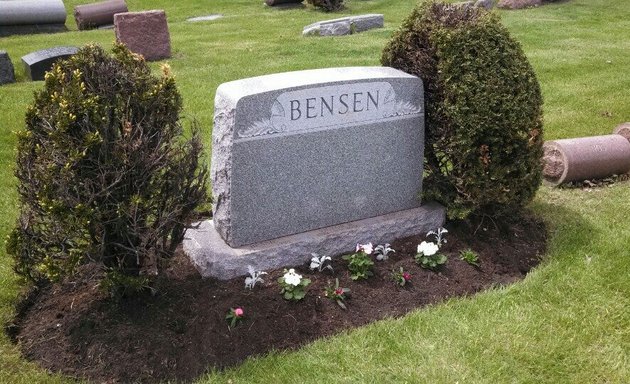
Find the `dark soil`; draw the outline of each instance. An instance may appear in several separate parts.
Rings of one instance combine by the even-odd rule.
[[[287,302],[280,296],[277,281],[283,270],[274,270],[252,291],[244,290],[244,279],[240,278],[224,282],[201,278],[184,255],[178,254],[169,270],[156,283],[156,293],[114,303],[97,288],[99,273],[82,273],[80,278],[43,289],[25,302],[13,324],[7,328],[27,358],[52,371],[100,382],[156,382],[160,380],[191,381],[213,367],[219,369],[239,364],[249,356],[264,354],[272,349],[281,350],[295,348],[311,341],[384,318],[401,316],[414,309],[455,296],[469,295],[496,284],[509,284],[520,279],[537,264],[546,244],[546,230],[541,222],[532,218],[520,218],[509,224],[486,221],[480,224],[448,223],[447,241],[441,251],[448,256],[448,263],[437,272],[423,270],[412,259],[418,243],[425,240],[424,234],[400,240],[391,245],[396,251],[386,262],[375,262],[375,276],[366,281],[353,282],[349,277],[345,262],[339,258],[334,260],[334,273],[311,273],[306,265],[297,268],[299,272],[313,281],[304,300],[300,302]],[[323,295],[325,287],[339,277],[341,286],[350,288],[352,292],[345,311]],[[224,317],[229,309],[239,306],[245,310],[245,320],[230,331]],[[411,283],[402,288],[391,281],[391,271],[402,267],[413,275]],[[480,268],[472,266],[459,259],[459,250],[470,248],[479,254]]]

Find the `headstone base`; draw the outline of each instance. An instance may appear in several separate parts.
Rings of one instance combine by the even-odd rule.
[[[34,24],[30,25],[12,25],[8,26],[4,25],[0,26],[0,37],[5,37],[13,35],[37,34],[48,33],[54,33],[67,32],[67,27],[63,24]]]
[[[188,229],[183,244],[184,250],[202,276],[226,280],[247,274],[249,264],[256,270],[263,270],[300,265],[309,261],[313,252],[323,255],[336,256],[353,252],[357,243],[371,242],[375,244],[390,243],[397,239],[419,234],[424,234],[430,230],[434,230],[443,225],[445,221],[445,207],[433,202],[420,207],[310,231],[237,248],[232,248],[220,237],[211,220],[203,221],[197,229]]]

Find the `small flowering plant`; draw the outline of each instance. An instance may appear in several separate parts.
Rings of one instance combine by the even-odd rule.
[[[355,252],[362,252],[368,255],[372,254],[374,250],[373,245],[371,242],[366,244],[361,244],[357,243],[356,247]]]
[[[351,274],[351,280],[359,280],[366,279],[373,275],[372,268],[374,263],[369,256],[373,251],[373,247],[371,243],[366,244],[357,244],[355,251],[355,253],[343,256],[342,258],[348,262],[348,268]]]
[[[479,258],[478,254],[474,251],[472,249],[468,248],[469,249],[461,250],[460,253],[460,259],[464,261],[470,265],[477,267],[479,267]]]
[[[376,256],[376,260],[380,261],[384,261],[388,260],[389,256],[388,257],[389,253],[391,253],[395,252],[395,250],[391,248],[389,243],[387,243],[383,245],[379,245],[374,249],[374,253]]]
[[[423,268],[432,270],[436,270],[440,266],[446,263],[447,258],[444,254],[438,253],[439,247],[437,243],[423,241],[417,248],[417,254],[413,257],[419,265]]]
[[[335,278],[335,287],[329,285],[325,290],[325,296],[334,301],[343,309],[347,309],[347,308],[344,302],[346,299],[350,292],[350,288],[344,288],[339,286],[339,280]]]
[[[261,276],[267,274],[267,272],[261,271],[257,271],[250,265],[248,265],[248,271],[250,276],[246,277],[245,282],[245,288],[251,290],[255,287],[256,283],[264,283],[264,281]]]
[[[296,273],[294,269],[284,270],[284,275],[278,279],[278,283],[279,283],[282,289],[280,293],[283,295],[284,299],[294,301],[298,301],[304,298],[306,294],[306,289],[311,282],[311,279],[304,278],[300,275]]]
[[[312,259],[311,257],[310,268],[312,270],[317,270],[322,273],[326,269],[327,269],[334,273],[331,263],[332,262],[331,257],[324,255],[320,256],[319,254],[315,253],[311,253]]]
[[[448,233],[448,230],[442,227],[440,227],[435,231],[429,231],[426,235],[427,237],[432,236],[434,236],[438,247],[441,247],[443,243],[447,243],[447,241],[444,237],[445,234]]]
[[[404,267],[400,267],[399,271],[392,271],[392,278],[396,284],[402,287],[403,287],[408,283],[411,281],[412,276],[409,272],[405,272],[403,268]]]
[[[229,325],[230,328],[234,328],[237,324],[243,320],[244,316],[244,311],[241,307],[237,307],[235,308],[231,308],[228,312],[226,316],[226,321],[228,321]]]

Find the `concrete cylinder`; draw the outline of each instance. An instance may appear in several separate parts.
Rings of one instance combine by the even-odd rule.
[[[613,134],[618,134],[624,137],[629,141],[630,141],[630,122],[626,122],[618,126],[614,129]]]
[[[544,143],[544,163],[543,176],[546,182],[556,185],[567,182],[601,178],[610,176],[614,174],[623,174],[630,171],[630,141],[618,134],[550,141]]]
[[[66,11],[62,0],[22,0],[18,1],[0,1],[0,25],[8,26],[19,25],[56,24],[65,24],[66,18]]]
[[[97,27],[104,25],[112,25],[114,22],[114,15],[117,13],[122,13],[129,12],[125,0],[110,0],[91,4],[79,5],[75,6],[74,11],[74,15],[77,26],[79,30],[84,30]]]

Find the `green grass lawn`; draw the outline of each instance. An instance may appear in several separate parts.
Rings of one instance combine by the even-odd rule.
[[[543,185],[531,207],[548,222],[552,235],[543,263],[519,283],[420,310],[400,319],[382,321],[305,347],[296,352],[278,353],[248,361],[240,367],[198,379],[200,383],[219,382],[248,383],[402,382],[419,383],[630,383],[630,181],[590,191],[552,189]],[[218,85],[229,80],[277,72],[334,66],[379,65],[380,52],[388,38],[414,6],[414,0],[347,0],[349,9],[331,16],[308,9],[275,10],[262,6],[262,0],[127,0],[130,10],[166,9],[174,57],[169,60],[185,102],[185,118],[198,118],[210,136],[214,93]],[[499,13],[515,38],[521,42],[539,77],[545,100],[545,134],[547,139],[607,134],[618,124],[630,120],[628,93],[630,89],[630,2],[626,0],[572,0],[534,9]],[[4,238],[14,223],[18,212],[13,170],[15,138],[13,132],[22,128],[25,110],[42,82],[26,82],[19,58],[26,53],[51,46],[96,42],[110,48],[115,36],[111,30],[78,32],[71,15],[66,23],[72,31],[62,34],[1,37],[0,48],[8,51],[16,67],[18,83],[0,87],[0,147],[1,167],[0,234]],[[318,20],[360,13],[384,13],[385,28],[351,36],[331,38],[302,38],[302,27]],[[24,359],[3,333],[0,337],[0,383],[67,382],[71,380],[48,374]],[[0,248],[0,322],[10,320],[20,287],[4,250]],[[211,22],[187,23],[185,18],[217,13],[226,17]],[[86,1],[65,0],[70,16],[73,6]]]

